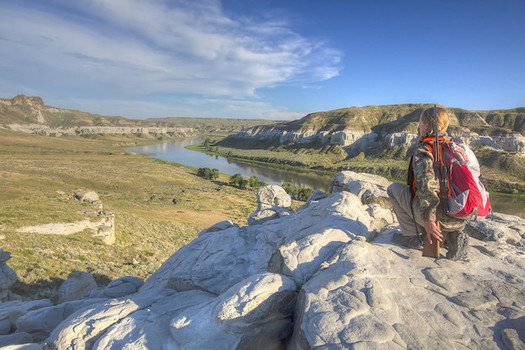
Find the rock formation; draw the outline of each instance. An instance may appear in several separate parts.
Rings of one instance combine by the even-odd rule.
[[[80,189],[72,193],[71,197],[64,197],[68,199],[72,197],[79,201],[91,204],[91,207],[82,211],[81,214],[88,218],[81,221],[69,223],[54,223],[35,226],[27,226],[19,228],[17,232],[48,234],[68,235],[80,232],[86,229],[93,231],[93,236],[99,238],[106,244],[111,245],[115,243],[115,226],[114,221],[115,217],[113,213],[109,211],[104,211],[102,203],[99,199],[98,194],[92,191]]]
[[[246,129],[229,137],[240,142],[251,140],[261,141],[271,143],[277,140],[281,145],[288,142],[305,143],[311,143],[316,141],[322,144],[338,145],[342,146],[350,153],[358,153],[367,149],[380,148],[409,147],[414,145],[418,138],[418,134],[403,132],[385,132],[378,134],[373,132],[367,133],[350,129],[346,130],[331,131],[315,130],[300,130],[290,131],[284,130],[271,126],[266,126]],[[472,147],[479,146],[485,146],[498,151],[513,152],[525,154],[525,136],[517,133],[503,136],[485,136],[469,131],[467,132],[455,132],[450,135],[452,140],[466,144]]]
[[[273,185],[262,187],[258,192],[257,195],[258,206],[255,212],[248,217],[248,225],[261,224],[267,221],[277,218],[289,215],[293,212],[291,208],[292,200],[290,196],[279,186]]]
[[[53,306],[44,304],[38,309],[19,313],[15,327],[11,321],[6,329],[32,335],[34,343],[49,349],[282,349],[522,349],[525,345],[525,220],[513,216],[497,215],[496,221],[480,219],[469,224],[471,236],[470,261],[462,262],[422,257],[421,251],[396,245],[391,238],[398,229],[385,190],[390,182],[378,176],[343,172],[333,181],[331,194],[314,193],[297,212],[282,216],[275,215],[265,221],[241,227],[225,222],[201,233],[196,239],[176,252],[133,295],[112,294],[109,290],[132,281],[117,282],[105,292],[93,292],[92,297]],[[271,205],[277,211],[288,203],[273,186],[260,191],[259,204]],[[44,327],[34,327],[36,320],[54,319]],[[4,304],[0,304],[0,315],[6,314]]]

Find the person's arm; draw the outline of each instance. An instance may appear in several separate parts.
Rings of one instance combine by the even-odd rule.
[[[425,146],[419,146],[414,157],[414,176],[416,183],[416,196],[418,197],[420,206],[420,212],[424,222],[424,226],[429,242],[432,243],[432,238],[442,241],[442,234],[437,224],[437,209],[440,200],[438,195],[439,191],[439,184],[434,175],[433,160],[434,158],[432,153]]]

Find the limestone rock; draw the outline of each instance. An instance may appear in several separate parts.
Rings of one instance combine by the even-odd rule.
[[[49,299],[43,299],[41,300],[29,301],[25,302],[19,301],[13,301],[2,303],[0,303],[0,335],[4,335],[16,330],[16,323],[19,318],[27,313],[31,311],[50,306],[53,305]]]
[[[181,292],[194,289],[206,291],[218,295],[237,283],[245,279],[252,273],[265,272],[270,253],[270,247],[268,243],[257,239],[258,233],[261,229],[260,225],[241,227],[231,227],[223,231],[217,231],[202,235],[180,249],[174,254],[154,273],[149,277],[140,292],[167,288]]]
[[[525,314],[525,291],[522,287],[525,267],[522,262],[505,261],[505,257],[513,256],[518,252],[510,247],[498,258],[484,254],[484,250],[472,249],[470,263],[460,263],[442,259],[435,261],[422,257],[420,251],[408,249],[392,244],[391,235],[395,230],[389,230],[370,243],[353,240],[341,247],[324,269],[319,270],[303,287],[299,295],[295,313],[296,321],[290,349],[308,349],[320,347],[365,348],[416,348],[420,349],[443,348],[457,348],[457,343],[466,348],[498,348],[494,335],[508,326],[512,319],[522,319]],[[490,250],[495,249],[495,242],[475,242]],[[507,331],[509,341],[516,340],[515,331]]]
[[[93,191],[80,189],[74,192],[74,197],[78,200],[83,202],[92,203],[99,201],[99,197],[97,193]]]
[[[144,281],[137,277],[127,276],[125,277],[119,278],[109,283],[107,287],[104,290],[102,295],[107,297],[114,298],[136,293],[140,287],[144,284]]]
[[[49,306],[30,311],[19,317],[16,323],[17,332],[24,332],[30,334],[34,341],[42,341],[63,321],[70,315],[79,310],[105,302],[108,299],[100,298],[91,298],[89,299],[79,300],[67,302],[57,305]]]
[[[60,349],[77,349],[85,348],[89,349],[106,330],[110,327],[134,312],[149,307],[163,295],[143,295],[141,296],[133,296],[128,299],[113,299],[110,301],[87,308],[82,309],[72,314],[67,318],[57,327],[52,332],[46,340],[46,343],[50,344],[51,348]]]
[[[96,281],[90,273],[79,271],[72,271],[69,276],[67,280],[61,285],[58,291],[58,303],[62,303],[68,301],[76,300],[88,295],[90,291],[97,287]]]
[[[210,349],[366,349],[463,349],[522,348],[525,315],[525,246],[519,240],[525,220],[497,215],[497,224],[507,225],[514,235],[507,233],[497,241],[486,238],[503,226],[476,226],[483,241],[472,237],[468,262],[423,258],[421,251],[400,246],[392,241],[392,235],[400,229],[386,213],[391,211],[384,201],[389,181],[379,178],[347,172],[338,175],[334,193],[315,195],[297,212],[255,225],[239,227],[230,223],[219,223],[176,252],[140,287],[139,281],[129,277],[114,281],[105,289],[91,294],[109,297],[140,288],[138,292],[101,302],[86,298],[72,303],[86,303],[84,308],[77,308],[52,331],[46,340],[51,349]],[[15,324],[38,340],[52,327],[53,311],[65,318],[66,303],[28,313]],[[261,207],[287,204],[273,189],[259,198]],[[4,328],[8,333],[16,329],[8,319]],[[38,322],[48,326],[38,328]]]
[[[124,348],[135,349],[162,350],[167,348],[174,349],[178,348],[171,339],[170,326],[170,321],[193,306],[201,304],[207,304],[215,298],[214,295],[201,291],[195,290],[177,293],[173,291],[152,304],[151,306],[136,311],[112,325],[105,332],[94,344],[92,349],[102,350],[109,349],[122,349]]]
[[[42,348],[39,344],[33,343],[26,343],[28,344],[23,344],[11,345],[3,347],[2,350],[42,350]]]
[[[198,235],[199,236],[200,236],[204,234],[218,231],[222,231],[228,229],[232,227],[239,227],[238,225],[233,222],[229,220],[225,220],[215,224],[208,228],[201,231]]]
[[[202,304],[189,308],[179,316],[172,319],[170,323],[170,329],[173,342],[181,349],[200,349],[209,348],[211,343],[215,349],[232,349],[237,348],[252,349],[261,348],[270,349],[282,347],[281,340],[288,335],[291,330],[291,317],[293,310],[296,286],[294,282],[283,276],[267,273],[254,275],[243,281],[233,286],[214,301],[207,304]],[[195,334],[206,334],[206,337],[195,337]]]
[[[22,332],[19,333],[12,333],[14,334],[0,336],[0,347],[4,347],[10,345],[17,345],[30,343],[34,342],[30,334]]]
[[[286,193],[282,187],[275,185],[263,186],[258,192],[257,195],[258,206],[255,212],[250,215],[248,219],[248,225],[254,225],[261,224],[267,221],[290,215],[294,212],[291,208],[292,202],[291,197]]]
[[[525,238],[525,225],[519,217],[508,215],[496,214],[493,221],[490,215],[484,218],[479,218],[474,221],[469,221],[466,226],[465,231],[467,233],[471,236],[481,240],[490,240],[498,242],[503,242],[511,244],[516,244]]]
[[[11,257],[11,253],[7,252],[0,248],[0,302],[6,299],[9,289],[18,279],[18,277],[14,271],[5,264]]]

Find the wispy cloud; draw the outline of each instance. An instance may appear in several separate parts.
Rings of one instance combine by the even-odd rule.
[[[112,96],[124,98],[160,93],[171,94],[194,94],[198,96],[232,96],[249,99],[258,89],[288,84],[310,84],[338,76],[341,53],[321,42],[309,40],[294,32],[282,21],[271,22],[243,17],[233,18],[226,15],[219,1],[212,0],[194,1],[100,0],[56,1],[46,7],[36,1],[33,7],[26,2],[7,2],[0,13],[0,70],[5,79],[32,85],[46,84],[57,89],[70,89],[86,96]]]

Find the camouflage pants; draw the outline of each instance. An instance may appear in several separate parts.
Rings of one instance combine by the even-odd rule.
[[[423,220],[419,208],[419,200],[416,198],[412,199],[409,186],[399,183],[393,183],[388,187],[387,191],[402,232],[403,236],[414,236],[418,234],[426,234],[423,225]],[[447,250],[446,257],[453,260],[467,260],[468,256],[467,252],[469,239],[468,235],[462,231],[463,227],[449,231],[443,230],[442,232],[444,237],[443,244]]]
[[[418,233],[422,235],[425,231],[423,227],[423,220],[419,208],[419,201],[416,197],[413,200],[408,186],[400,183],[394,182],[388,187],[387,192],[393,207],[393,210],[398,220],[403,236],[416,236]]]

